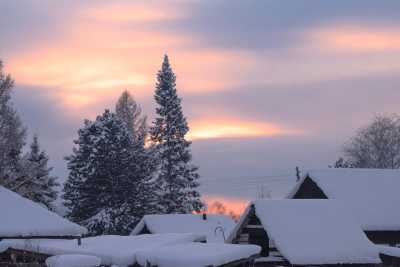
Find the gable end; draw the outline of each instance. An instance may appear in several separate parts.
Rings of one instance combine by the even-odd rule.
[[[317,183],[312,180],[308,175],[303,181],[296,192],[293,196],[292,198],[295,199],[328,199],[328,198],[322,190],[317,184]]]

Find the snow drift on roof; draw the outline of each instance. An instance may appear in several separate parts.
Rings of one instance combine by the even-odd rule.
[[[377,247],[381,254],[382,254],[394,257],[400,258],[400,248],[396,247],[389,246],[383,245],[377,245]]]
[[[354,264],[379,263],[380,260],[377,248],[370,242],[359,226],[344,209],[339,202],[332,200],[259,200],[254,203],[255,211],[269,237],[274,240],[276,246],[282,255],[292,264],[342,264],[340,263]]]
[[[85,228],[73,223],[50,211],[40,205],[20,196],[18,194],[0,186],[0,208],[1,212],[0,231],[0,237],[11,237],[44,236],[78,236],[88,233]]]
[[[145,266],[146,262],[150,262],[152,266],[165,267],[195,267],[218,266],[239,260],[246,259],[259,253],[261,249],[259,246],[253,245],[239,245],[210,243],[190,243],[188,244],[181,244],[170,246],[165,246],[152,250],[145,250],[138,253],[137,258],[138,262],[141,266]]]
[[[207,242],[224,242],[224,236],[221,230],[221,226],[226,238],[235,226],[235,223],[231,217],[223,215],[207,214],[207,219],[203,221],[202,215],[188,214],[167,214],[165,215],[145,215],[132,232],[131,235],[136,235],[140,233],[145,226],[152,233],[160,234],[163,233],[192,233],[206,235],[207,239]]]
[[[289,194],[289,198],[295,194],[303,180],[308,176],[318,185],[328,198],[344,201],[346,206],[354,215],[364,230],[400,230],[400,213],[397,212],[400,201],[400,194],[397,192],[400,187],[400,170],[370,169],[341,169],[312,170],[305,172],[305,176],[296,186],[293,191]]]
[[[83,238],[79,247],[76,240],[6,240],[0,242],[0,251],[4,251],[10,248],[18,249],[52,255],[78,254],[83,255],[90,255],[100,257],[102,265],[116,265],[121,267],[133,265],[136,261],[136,255],[138,251],[149,249],[152,250],[160,246],[173,245],[183,243],[189,243],[195,241],[202,241],[206,237],[193,234],[153,234],[155,235],[123,236],[109,235]]]

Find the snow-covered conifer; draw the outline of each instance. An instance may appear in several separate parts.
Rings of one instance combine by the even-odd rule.
[[[43,205],[50,209],[54,208],[53,203],[57,198],[57,190],[56,187],[60,186],[57,182],[57,177],[50,175],[52,168],[48,167],[48,163],[49,159],[45,151],[41,150],[39,144],[37,135],[34,135],[33,140],[31,144],[30,149],[24,156],[21,163],[23,167],[22,168],[24,175],[26,181],[25,192],[23,192],[23,196]]]
[[[151,211],[150,205],[152,201],[150,177],[152,170],[147,164],[148,154],[144,152],[143,147],[132,141],[132,137],[124,122],[119,119],[116,115],[107,110],[102,115],[97,117],[94,122],[86,120],[83,127],[78,131],[79,137],[74,143],[78,146],[73,149],[73,154],[67,158],[69,173],[68,179],[65,185],[63,197],[66,205],[69,209],[67,216],[74,221],[88,227],[92,234],[128,234],[145,212]]]
[[[197,167],[192,164],[192,158],[190,148],[191,143],[184,138],[189,129],[186,119],[183,114],[181,104],[181,99],[178,97],[176,87],[176,79],[169,62],[168,56],[166,55],[163,62],[162,67],[157,76],[157,81],[155,95],[155,100],[158,105],[156,109],[157,116],[150,130],[151,139],[157,148],[159,166],[158,166],[156,183],[159,188],[159,204],[162,213],[188,213],[194,211],[200,211],[203,205],[200,200],[200,196],[197,190],[199,176],[197,172]]]
[[[22,150],[25,144],[26,130],[21,121],[20,118],[11,101],[11,91],[13,87],[13,79],[8,75],[4,75],[2,62],[0,60],[0,184],[18,193],[25,184],[24,177],[20,175],[20,171],[21,167],[20,163]]]

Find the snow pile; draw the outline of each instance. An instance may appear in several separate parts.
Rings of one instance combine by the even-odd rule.
[[[142,266],[146,266],[147,261],[153,266],[164,267],[195,267],[218,266],[239,260],[246,259],[252,256],[259,254],[261,249],[259,246],[253,245],[238,245],[211,243],[191,243],[187,244],[179,244],[171,246],[160,247],[156,249],[140,251],[137,256],[138,263]]]
[[[72,254],[70,255],[63,255],[53,256],[46,259],[46,266],[49,267],[96,267],[100,266],[101,262],[101,259],[95,256],[81,255],[76,255]]]
[[[0,187],[0,208],[1,212],[0,233],[0,237],[42,236],[80,236],[87,233],[87,230],[83,227],[71,222],[35,203],[1,186]]]
[[[309,171],[305,172],[305,176],[303,180],[308,176],[316,183],[329,199],[337,199],[345,202],[346,206],[356,218],[364,230],[400,230],[400,213],[396,212],[398,209],[398,203],[400,203],[400,194],[397,192],[400,187],[400,170],[374,169],[347,169],[339,168],[337,169],[332,169]],[[296,192],[302,181],[300,181],[295,189],[290,193],[289,197],[292,197]]]
[[[49,255],[79,254],[84,255],[92,255],[101,258],[101,265],[107,265],[128,266],[136,263],[136,253],[141,250],[152,249],[162,246],[168,246],[183,243],[189,243],[195,241],[201,241],[205,239],[204,236],[192,234],[157,234],[155,235],[125,236],[106,235],[102,236],[90,237],[82,239],[82,243],[79,247],[76,240],[5,240],[0,243],[0,250],[4,251],[8,248],[12,248],[41,253]]]
[[[355,264],[380,263],[379,253],[377,249],[367,238],[360,227],[339,202],[332,200],[259,200],[254,203],[256,215],[260,220],[269,237],[273,240],[280,253],[292,264],[306,265],[311,264]]]
[[[145,215],[132,232],[131,235],[137,235],[146,227],[150,232],[155,234],[170,233],[190,233],[206,235],[207,239],[207,242],[223,242],[228,236],[235,226],[235,223],[231,217],[223,215],[207,214],[206,220],[202,219],[202,215],[190,214],[168,214],[164,215]]]

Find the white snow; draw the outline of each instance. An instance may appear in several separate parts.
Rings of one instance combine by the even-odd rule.
[[[257,216],[260,220],[269,237],[273,240],[280,253],[292,264],[335,264],[346,263],[353,264],[380,263],[378,250],[369,240],[356,222],[340,203],[334,200],[316,200],[261,200],[254,202],[255,210]]]
[[[132,265],[137,262],[143,266],[148,262],[159,267],[192,267],[217,266],[256,255],[260,252],[261,248],[255,245],[239,245],[212,243],[200,243],[195,241],[205,241],[205,236],[193,234],[146,234],[137,236],[103,236],[91,237],[82,239],[82,245],[78,246],[76,240],[7,240],[0,242],[0,251],[4,251],[8,248],[37,252],[50,255],[57,255],[50,258],[46,261],[49,267],[87,267],[100,265],[112,265],[123,267]],[[99,259],[99,262],[95,262],[94,259]],[[85,264],[98,264],[96,265],[83,265]],[[95,257],[89,259],[88,256]]]
[[[197,214],[167,214],[165,215],[145,215],[132,232],[131,235],[136,235],[140,233],[145,226],[152,233],[158,234],[167,233],[190,233],[206,235],[207,239],[207,242],[224,242],[224,234],[226,239],[235,226],[236,225],[234,221],[231,217],[223,215],[207,214],[207,219],[203,221],[202,215]],[[220,230],[223,229],[223,232]]]
[[[59,255],[50,257],[46,259],[46,266],[49,267],[96,267],[100,266],[101,262],[101,259],[95,256],[81,255],[77,255],[71,254],[69,255]]]
[[[387,246],[383,245],[377,245],[378,250],[383,254],[394,257],[400,257],[400,248],[396,247]]]
[[[336,199],[345,202],[346,207],[350,210],[364,230],[400,230],[400,212],[394,212],[398,210],[398,203],[400,203],[400,194],[397,192],[400,187],[400,170],[370,169],[340,169],[313,170],[304,172],[305,175],[288,196],[290,198],[295,194],[302,182],[308,175],[322,190],[329,199]]]
[[[260,257],[256,259],[255,258],[255,262],[259,262],[263,263],[264,262],[282,262],[285,260],[282,257],[274,256],[275,255],[271,255],[267,257]]]
[[[0,237],[16,237],[39,236],[80,236],[87,233],[86,229],[65,219],[28,199],[24,198],[17,194],[1,186],[0,187],[0,208],[1,212],[0,231]]]
[[[210,243],[191,243],[189,244],[181,244],[170,246],[160,247],[153,250],[147,250],[139,252],[137,256],[138,263],[142,266],[146,266],[146,262],[150,262],[152,266],[165,267],[195,267],[218,266],[239,260],[246,259],[252,256],[259,254],[261,247],[254,245],[239,245]]]
[[[78,245],[76,240],[5,240],[0,242],[0,251],[4,251],[9,248],[19,249],[41,253],[49,255],[58,255],[71,254],[90,255],[100,257],[102,265],[116,265],[121,267],[131,265],[136,262],[136,253],[141,250],[154,249],[160,246],[173,245],[183,243],[189,243],[195,241],[200,241],[205,240],[205,236],[193,234],[162,234],[148,235],[136,236],[121,236],[109,235],[83,238],[81,246]]]

